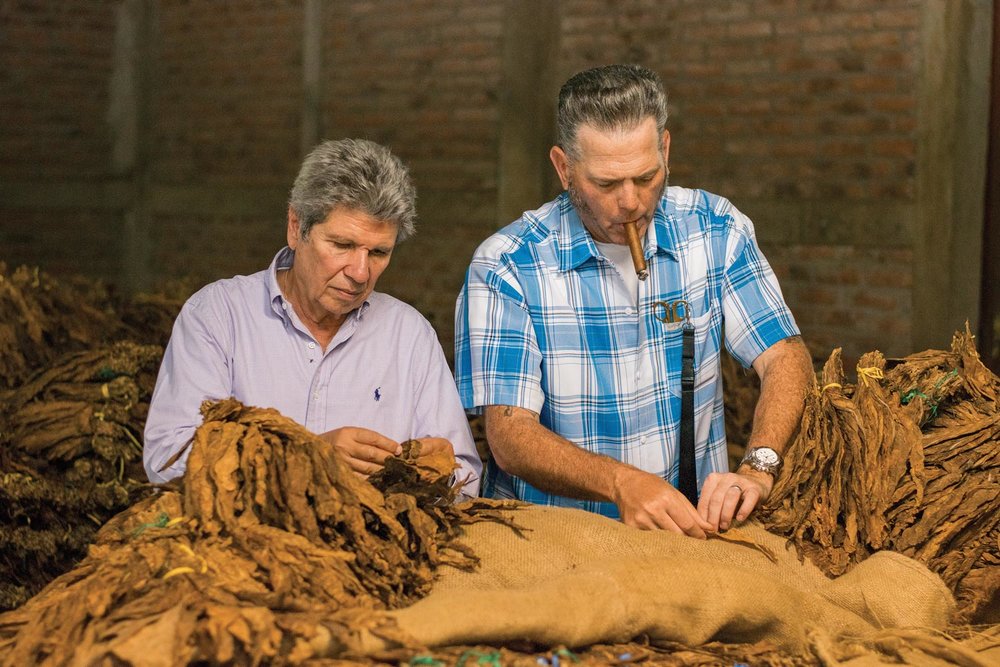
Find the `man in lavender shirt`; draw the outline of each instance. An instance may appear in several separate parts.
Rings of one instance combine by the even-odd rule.
[[[425,454],[451,449],[460,467],[455,479],[465,481],[462,496],[478,495],[481,464],[454,381],[433,328],[413,307],[372,289],[387,266],[396,243],[414,232],[415,193],[404,164],[384,147],[369,141],[347,139],[322,143],[306,157],[291,192],[287,225],[287,243],[265,271],[215,282],[194,293],[178,315],[158,376],[145,429],[144,466],[151,482],[164,482],[184,474],[190,440],[202,420],[199,409],[203,400],[233,397],[248,405],[275,408],[329,442],[358,474],[367,475],[379,470],[387,456],[400,453],[400,441],[419,438]]]

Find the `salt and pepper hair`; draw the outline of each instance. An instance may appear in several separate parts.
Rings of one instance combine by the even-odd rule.
[[[580,158],[576,135],[580,126],[585,123],[601,131],[632,130],[648,117],[655,119],[658,134],[661,138],[667,123],[667,98],[660,77],[649,69],[638,65],[614,64],[582,71],[570,78],[562,87],[559,94],[557,122],[558,144],[571,159],[576,160]]]
[[[397,241],[403,241],[414,233],[416,216],[415,205],[416,194],[405,165],[385,147],[371,141],[360,139],[342,139],[323,142],[314,148],[305,159],[291,190],[289,205],[299,221],[302,238],[306,238],[312,227],[325,221],[332,210],[339,207],[362,212],[377,220],[395,224],[398,229]]]

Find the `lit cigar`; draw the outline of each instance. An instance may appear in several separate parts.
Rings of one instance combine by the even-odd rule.
[[[642,245],[637,230],[635,222],[625,222],[624,226],[631,255],[637,276],[641,280],[646,280],[648,276],[647,266],[644,258]]]

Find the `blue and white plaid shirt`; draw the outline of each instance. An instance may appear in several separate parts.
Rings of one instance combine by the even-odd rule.
[[[687,300],[695,333],[695,435],[699,487],[710,472],[728,470],[719,350],[723,334],[728,350],[746,367],[773,343],[799,333],[771,268],[757,246],[752,223],[727,200],[699,190],[668,187],[646,233],[645,254],[650,277],[639,284],[638,305],[612,263],[602,255],[565,194],[535,211],[530,211],[486,240],[476,251],[456,307],[456,379],[465,409],[478,412],[488,405],[512,405],[539,413],[542,425],[587,450],[621,460],[677,484],[682,324],[667,324],[654,317],[654,302]],[[615,504],[571,499],[545,493],[502,471],[490,460],[482,495],[580,508],[617,518]]]

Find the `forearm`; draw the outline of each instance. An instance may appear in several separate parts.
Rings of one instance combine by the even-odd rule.
[[[494,459],[499,467],[509,474],[519,477],[540,490],[557,495],[579,499],[616,502],[616,481],[621,475],[638,470],[608,457],[591,453],[554,433],[540,424],[536,414],[528,410],[510,406],[487,406],[485,410],[486,436]]]
[[[763,353],[753,366],[761,378],[761,391],[755,410],[752,431],[748,441],[748,447],[769,447],[781,453],[797,432],[802,418],[805,396],[814,376],[810,355],[800,337],[794,336],[780,341]]]

